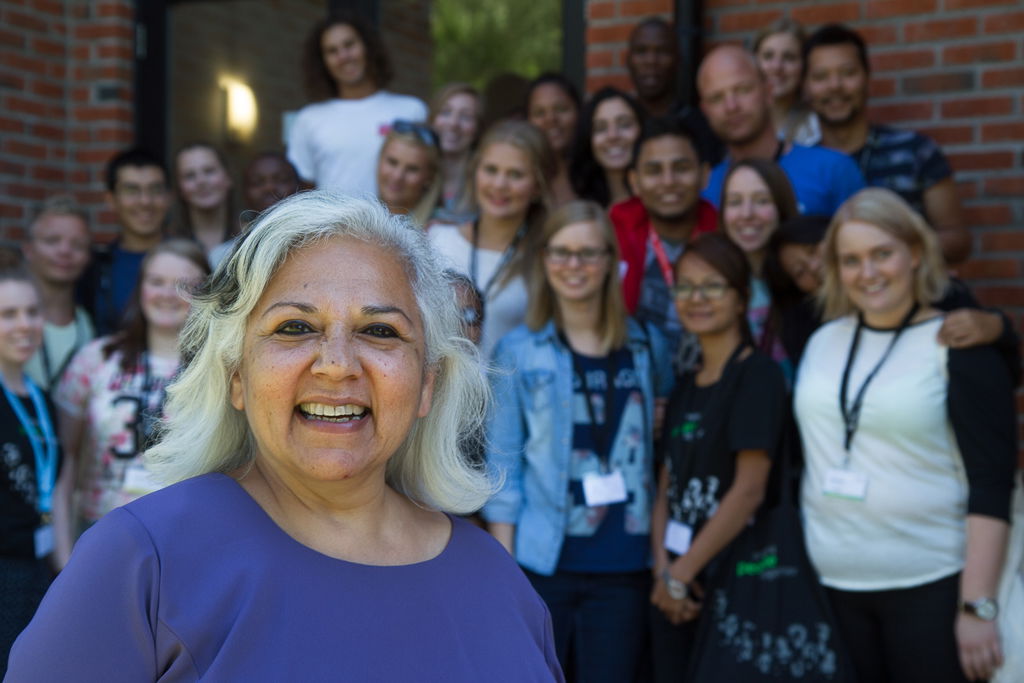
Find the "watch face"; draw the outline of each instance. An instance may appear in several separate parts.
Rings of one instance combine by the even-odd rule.
[[[983,599],[973,603],[974,612],[979,618],[990,622],[996,618],[998,611],[996,603],[990,599]]]

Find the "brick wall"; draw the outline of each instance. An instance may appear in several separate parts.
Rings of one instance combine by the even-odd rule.
[[[629,91],[631,85],[625,65],[625,56],[628,38],[633,26],[642,19],[653,16],[661,16],[672,21],[674,1],[670,0],[588,0],[586,7],[586,66],[587,70],[586,89],[590,93],[608,84]]]
[[[31,2],[0,0],[0,175],[0,238],[19,239],[36,202],[53,193],[71,191],[85,205],[97,224],[110,220],[103,207],[102,166],[111,153],[132,140],[132,3],[128,0],[35,0]]]

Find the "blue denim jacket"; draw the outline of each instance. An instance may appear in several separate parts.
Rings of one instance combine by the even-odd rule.
[[[560,339],[551,321],[540,330],[532,333],[526,326],[519,326],[500,340],[494,351],[492,378],[493,405],[488,422],[487,462],[504,479],[501,489],[484,507],[483,514],[487,521],[516,524],[515,558],[523,567],[540,574],[551,575],[556,569],[566,529],[573,427],[572,403],[573,371],[571,352]],[[653,429],[654,399],[670,394],[673,377],[666,340],[657,330],[629,319],[627,344],[632,352],[634,366],[641,383],[647,420],[647,459],[653,460]]]

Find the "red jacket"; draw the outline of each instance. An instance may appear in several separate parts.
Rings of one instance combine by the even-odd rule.
[[[632,197],[612,206],[608,213],[615,228],[621,255],[620,272],[625,303],[630,314],[635,313],[639,300],[649,244],[650,222],[646,210],[638,197]],[[717,225],[717,212],[712,204],[700,198],[697,209],[697,223],[691,236],[691,240],[700,234],[716,231]]]

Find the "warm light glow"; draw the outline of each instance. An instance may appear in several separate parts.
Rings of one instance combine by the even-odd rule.
[[[247,84],[233,77],[225,76],[220,79],[219,84],[226,92],[226,124],[228,135],[233,138],[242,141],[249,139],[255,130],[257,122],[257,105],[253,91]]]

